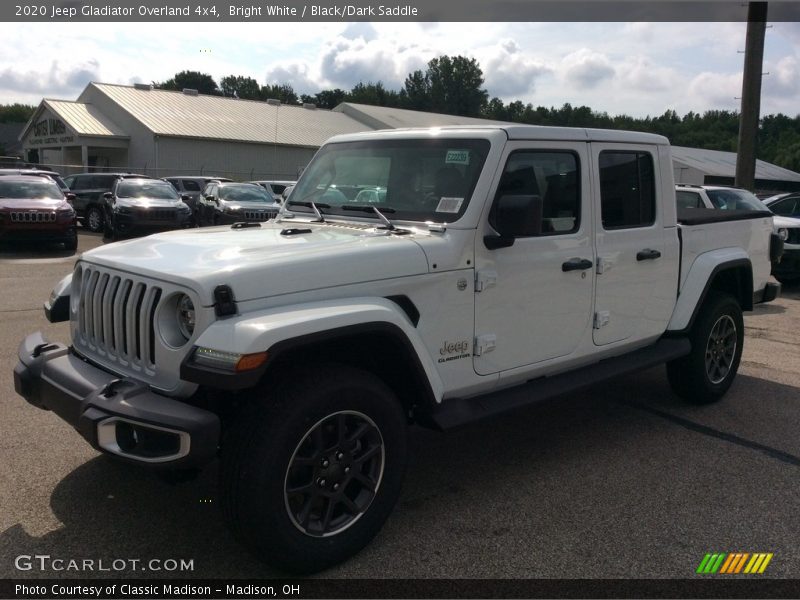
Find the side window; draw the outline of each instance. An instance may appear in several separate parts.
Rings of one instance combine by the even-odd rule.
[[[653,160],[651,154],[643,151],[602,151],[599,156],[599,166],[601,201],[601,211],[603,228],[607,230],[651,226],[655,221],[655,189]]]
[[[200,192],[200,185],[196,181],[192,180],[187,180],[185,179],[181,181],[184,191],[195,192]]]
[[[541,226],[538,236],[566,234],[577,231],[580,226],[580,196],[578,156],[571,151],[525,150],[512,153],[509,157],[498,185],[495,202],[504,195],[527,195],[540,196],[542,209]],[[490,223],[494,220],[490,214]]]
[[[86,183],[87,181],[87,177],[78,176],[74,176],[71,182],[68,182],[68,185],[72,191],[79,191],[87,189]]]
[[[676,191],[677,207],[680,208],[703,208],[703,204],[701,200],[700,195],[694,192],[680,191]]]
[[[790,198],[771,204],[769,207],[773,213],[780,215],[787,216],[791,216],[795,214],[795,205],[797,200]]]

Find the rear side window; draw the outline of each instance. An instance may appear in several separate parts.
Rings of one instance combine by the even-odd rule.
[[[650,153],[639,151],[602,151],[599,156],[599,168],[601,195],[601,211],[603,228],[607,230],[651,226],[655,221],[655,196],[654,163]]]
[[[699,194],[694,192],[678,191],[676,192],[677,208],[703,208],[703,204]]]
[[[201,190],[200,186],[196,181],[192,180],[182,180],[183,190],[193,192],[198,192]]]
[[[578,157],[573,153],[568,151],[526,150],[512,153],[509,157],[497,188],[496,200],[505,195],[538,195],[542,201],[541,231],[535,235],[554,235],[570,233],[578,230],[580,225],[580,198]]]
[[[101,189],[109,191],[111,190],[116,179],[116,176],[98,175],[90,176],[84,185],[84,189]]]

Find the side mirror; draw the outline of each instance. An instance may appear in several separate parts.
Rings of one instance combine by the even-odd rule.
[[[285,202],[289,197],[289,196],[294,188],[294,186],[287,186],[284,190],[281,195],[282,202]]]
[[[111,199],[113,197],[113,193],[111,192],[105,192],[103,195],[103,197],[107,199]]]
[[[209,195],[205,196],[205,199],[210,202],[216,202],[216,200],[214,196],[212,195]]]
[[[65,194],[65,196],[66,200],[71,203],[77,198],[76,194],[69,192]]]
[[[517,237],[535,236],[541,234],[543,209],[541,196],[536,195],[505,195],[500,197],[492,210],[493,214],[493,224],[499,235],[488,235],[484,237],[484,244],[489,250],[512,246]]]
[[[182,194],[180,197],[182,201],[186,202],[187,201],[191,201],[191,197],[190,196],[186,194]]]

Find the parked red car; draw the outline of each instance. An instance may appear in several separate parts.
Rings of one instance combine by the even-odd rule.
[[[0,242],[21,241],[36,241],[58,243],[63,243],[66,249],[73,251],[77,249],[77,223],[76,214],[69,201],[69,194],[65,195],[54,181],[48,178],[39,176],[1,176],[0,181]]]

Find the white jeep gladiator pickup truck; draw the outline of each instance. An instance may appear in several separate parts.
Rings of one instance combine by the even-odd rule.
[[[321,570],[356,553],[378,532],[398,499],[406,465],[408,424],[447,429],[663,362],[675,393],[690,402],[709,403],[725,395],[737,372],[743,345],[743,311],[776,298],[780,284],[769,283],[770,258],[780,251],[769,213],[695,209],[679,224],[669,144],[665,138],[644,133],[509,125],[388,131],[335,137],[319,150],[275,220],[165,233],[108,245],[84,253],[44,306],[50,321],[70,321],[71,344],[51,343],[36,332],[21,342],[15,374],[15,390],[33,405],[51,410],[72,425],[96,449],[134,463],[163,468],[197,468],[219,457],[224,514],[239,538],[267,562],[290,572]]]

